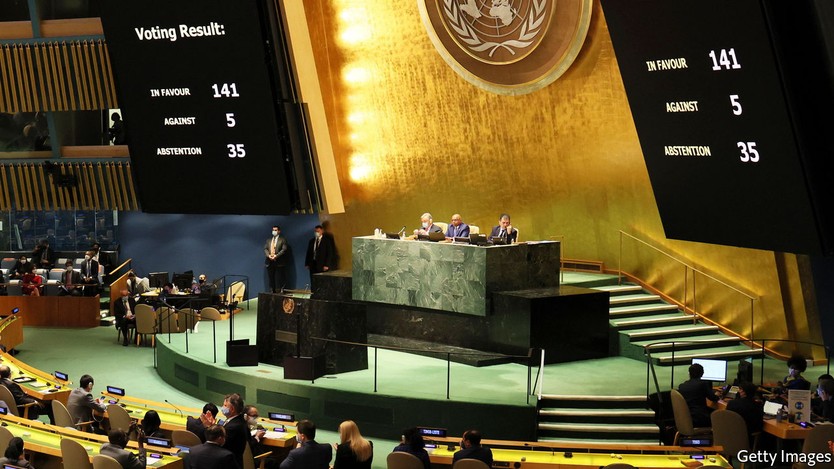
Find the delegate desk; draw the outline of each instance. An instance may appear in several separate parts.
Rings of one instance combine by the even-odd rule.
[[[14,308],[20,308],[18,315],[22,316],[24,326],[80,327],[95,327],[99,325],[101,319],[100,312],[100,297],[52,296],[0,296],[0,311],[10,311]]]
[[[53,376],[19,361],[10,355],[4,353],[0,353],[0,363],[8,365],[11,371],[12,380],[19,384],[22,390],[30,396],[43,401],[58,400],[66,405],[71,389],[71,382],[67,381],[58,381]]]
[[[559,286],[560,243],[551,241],[520,243],[501,246],[479,246],[457,243],[388,239],[366,236],[353,238],[352,291],[353,300],[409,306],[481,316],[487,316],[489,308],[490,293],[497,291],[518,290]]]
[[[812,428],[804,428],[795,423],[791,423],[786,420],[779,422],[774,419],[763,419],[763,431],[781,440],[804,440]],[[727,403],[725,400],[720,400],[711,406],[718,409],[726,409]]]
[[[83,446],[90,455],[90,461],[99,452],[101,445],[107,442],[107,436],[82,432],[72,429],[50,425],[40,421],[34,421],[9,415],[0,415],[0,419],[5,428],[10,431],[13,435],[24,439],[26,451],[44,455],[49,459],[61,458],[60,441],[65,438],[73,439]],[[162,458],[147,458],[147,467],[174,469],[181,469],[183,465],[182,459],[173,455],[178,452],[178,448],[164,448],[146,445],[147,454],[155,453],[160,454]],[[127,445],[132,451],[137,452],[137,444],[134,440]],[[35,462],[38,467],[42,467],[42,462]]]
[[[591,453],[577,452],[567,453],[563,451],[538,451],[518,449],[492,449],[494,463],[492,467],[558,469],[598,469],[614,463],[625,463],[641,469],[679,469],[683,467],[696,467],[704,464],[724,467],[729,469],[733,467],[720,455],[714,454],[705,456],[704,460],[697,460],[688,455],[650,454],[635,454]],[[454,452],[461,448],[457,447],[451,450],[444,445],[429,450],[430,459],[433,465],[446,466],[452,466]]]
[[[23,343],[23,323],[22,318],[15,314],[11,314],[1,319],[0,322],[0,344],[5,347],[6,350],[11,350]]]
[[[129,396],[121,396],[106,392],[101,392],[103,404],[117,404],[122,406],[134,420],[142,420],[147,411],[154,410],[158,413],[161,421],[161,429],[169,433],[175,430],[186,430],[187,415],[198,416],[202,413],[201,409],[177,406],[176,410],[171,404],[157,402]],[[281,448],[293,448],[297,443],[294,427],[296,423],[281,422],[260,418],[260,422],[269,432],[262,442],[264,445]],[[274,431],[276,427],[285,431]],[[286,429],[289,424],[293,429]]]

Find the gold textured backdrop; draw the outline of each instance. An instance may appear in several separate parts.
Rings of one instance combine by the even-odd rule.
[[[419,16],[416,0],[305,0],[306,13],[347,212],[328,217],[342,256],[342,268],[350,268],[350,237],[372,233],[375,227],[388,231],[417,227],[420,214],[429,210],[437,221],[447,221],[453,212],[461,213],[465,221],[488,231],[502,212],[509,212],[524,241],[564,235],[564,257],[604,261],[608,268],[617,268],[620,250],[619,230],[630,232],[761,299],[755,301],[756,337],[785,337],[788,329],[794,338],[820,341],[819,331],[811,331],[803,307],[786,315],[782,287],[801,296],[796,269],[784,269],[781,285],[773,252],[668,240],[664,236],[602,10],[596,1],[589,36],[575,64],[555,83],[535,93],[514,97],[494,95],[468,84],[446,65],[430,42]],[[722,290],[705,294],[697,309],[742,334],[750,333],[750,302],[738,301]],[[661,289],[678,289],[684,281],[682,269],[662,267],[646,250],[624,242],[624,252],[631,269]],[[704,188],[681,187],[693,197]]]

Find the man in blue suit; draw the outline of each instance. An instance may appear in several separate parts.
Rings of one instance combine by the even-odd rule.
[[[500,215],[498,225],[493,227],[490,234],[490,238],[498,238],[505,239],[507,243],[512,243],[517,242],[518,232],[511,224],[510,215],[505,213]]]
[[[186,469],[238,469],[240,466],[235,456],[230,450],[223,448],[226,433],[224,427],[217,425],[213,425],[205,429],[206,442],[191,448],[184,461]]]
[[[332,454],[332,447],[327,444],[320,444],[315,441],[316,426],[311,420],[301,420],[297,426],[297,437],[299,442],[299,446],[291,451],[280,465],[280,469],[328,469]]]
[[[451,219],[450,223],[445,234],[446,238],[452,239],[458,237],[469,237],[470,233],[470,228],[467,224],[462,222],[462,218],[460,214],[454,214]]]

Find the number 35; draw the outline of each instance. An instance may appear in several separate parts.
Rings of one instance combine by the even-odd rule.
[[[743,162],[751,162],[755,163],[759,161],[759,154],[756,148],[756,142],[737,142],[737,146],[740,150],[740,160]]]

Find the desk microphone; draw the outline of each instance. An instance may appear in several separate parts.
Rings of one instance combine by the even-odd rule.
[[[175,409],[175,411],[179,412],[181,416],[183,416],[184,418],[184,413],[175,405],[166,399],[163,401]]]
[[[405,224],[398,233],[399,234],[404,235],[406,228]]]

